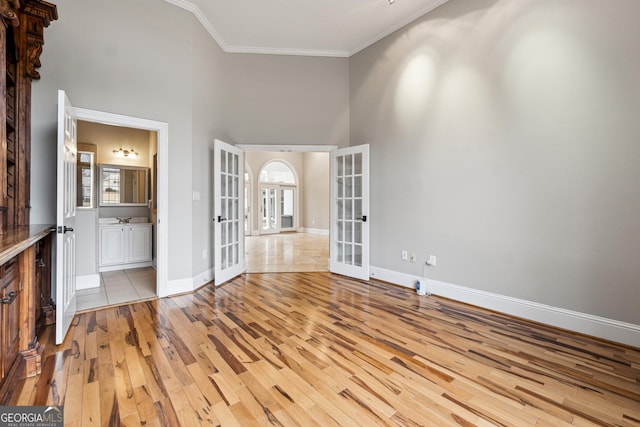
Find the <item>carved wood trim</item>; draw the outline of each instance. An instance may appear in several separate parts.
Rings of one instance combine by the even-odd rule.
[[[58,19],[56,6],[50,3],[43,1],[27,1],[23,9],[26,27],[26,67],[25,72],[26,76],[34,80],[40,79],[40,75],[36,68],[41,68],[40,56],[42,52],[44,43],[44,28],[48,27],[51,21]]]
[[[15,26],[19,26],[19,18],[17,12],[20,8],[20,4],[19,0],[0,0],[0,15],[8,25]]]

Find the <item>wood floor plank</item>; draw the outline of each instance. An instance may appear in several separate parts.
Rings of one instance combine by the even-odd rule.
[[[432,296],[420,297],[410,290],[374,281],[364,282],[326,273],[244,274],[221,287],[205,286],[194,293],[79,314],[74,320],[64,343],[55,347],[53,327],[45,329],[39,339],[46,345],[41,376],[19,381],[9,402],[27,405],[64,404],[67,425],[226,426],[357,426],[388,425],[407,426],[562,426],[601,425],[640,426],[640,349],[595,339]]]

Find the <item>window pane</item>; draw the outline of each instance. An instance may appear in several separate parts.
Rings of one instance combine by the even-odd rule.
[[[353,184],[354,189],[353,193],[354,197],[362,197],[362,178],[361,176],[358,176],[354,177],[354,186]]]
[[[220,162],[220,166],[221,172],[225,173],[227,171],[226,164],[226,151],[222,150],[221,149]]]
[[[362,246],[360,245],[354,245],[354,251],[353,264],[356,266],[361,267],[362,265]]]
[[[354,225],[354,237],[353,242],[356,243],[362,243],[362,223],[360,222],[355,222]]]
[[[356,153],[354,156],[354,174],[359,175],[363,174],[362,169],[362,153]]]
[[[344,263],[347,264],[352,265],[353,263],[353,252],[352,245],[347,243],[345,243],[344,254]]]
[[[348,176],[352,175],[353,173],[353,157],[352,155],[349,155],[345,156],[345,175]]]
[[[350,176],[345,178],[345,197],[353,197],[353,178]]]

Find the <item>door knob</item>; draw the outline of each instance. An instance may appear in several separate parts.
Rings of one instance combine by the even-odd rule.
[[[74,230],[74,229],[69,227],[63,226],[65,227],[59,226],[58,225],[57,231],[60,235],[61,234],[68,232],[73,232]]]
[[[360,220],[363,222],[366,222],[367,221],[367,217],[368,216],[364,215],[355,219]]]
[[[227,220],[226,218],[222,218],[222,216],[218,215],[217,218],[217,222],[222,222]]]

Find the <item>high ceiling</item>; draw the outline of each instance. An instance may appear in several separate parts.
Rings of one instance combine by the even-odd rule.
[[[348,57],[439,6],[449,0],[395,0],[392,5],[386,0],[164,0],[192,12],[225,52],[236,52]]]

